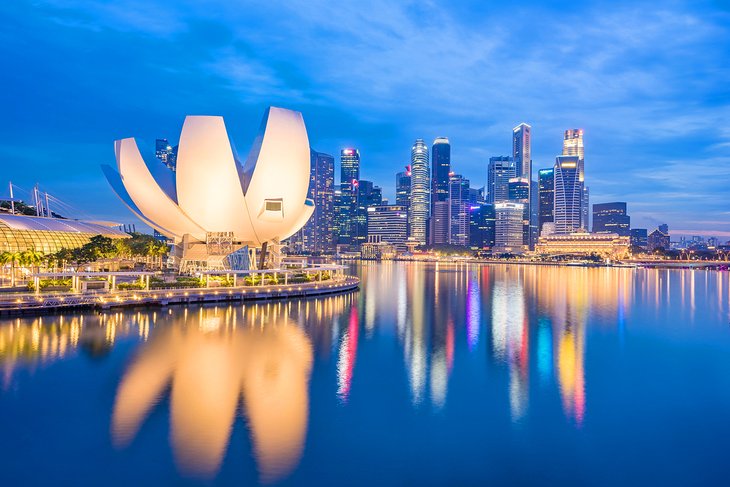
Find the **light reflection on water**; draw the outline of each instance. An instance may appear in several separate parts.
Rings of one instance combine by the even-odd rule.
[[[326,461],[318,444],[333,408],[352,414],[382,403],[402,421],[426,410],[434,419],[447,414],[452,428],[460,428],[460,416],[449,416],[450,406],[503,404],[509,424],[516,429],[535,428],[535,417],[545,418],[545,407],[555,395],[563,425],[578,432],[609,418],[604,401],[616,392],[590,378],[620,365],[627,347],[650,338],[671,347],[694,344],[718,346],[730,352],[727,330],[730,319],[728,273],[699,271],[574,268],[538,266],[488,266],[405,263],[369,263],[354,267],[364,282],[359,293],[316,299],[234,306],[192,307],[14,319],[0,322],[0,358],[4,392],[28,386],[55,363],[85,356],[99,358],[112,353],[117,343],[134,344],[114,385],[110,409],[99,414],[109,416],[108,441],[113,459],[122,452],[133,452],[148,440],[143,432],[156,422],[154,410],[163,408],[169,421],[169,444],[177,473],[186,478],[214,479],[236,458],[226,457],[237,422],[247,431],[260,483],[315,481],[297,468]],[[347,443],[357,443],[344,425],[377,429],[384,419],[365,415],[342,421],[336,434]],[[404,405],[380,387],[390,381],[400,385],[409,401]],[[475,469],[466,479],[488,480],[488,472]],[[371,377],[380,366],[386,367],[388,377]],[[409,446],[417,450],[437,447],[425,443]],[[432,420],[424,419],[421,428],[433,428]],[[604,343],[616,344],[607,354]],[[497,421],[486,416],[476,421]],[[321,377],[314,388],[313,377]]]

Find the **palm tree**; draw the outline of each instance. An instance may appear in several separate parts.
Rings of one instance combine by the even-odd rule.
[[[16,264],[19,264],[22,258],[22,253],[17,251],[13,252],[6,252],[8,251],[0,253],[0,262],[4,266],[10,263],[11,267],[11,287],[15,287],[16,283]]]
[[[45,258],[44,254],[33,249],[27,249],[21,253],[22,261],[22,267],[30,266],[32,271],[35,266],[37,273],[40,269],[40,266],[43,262]]]

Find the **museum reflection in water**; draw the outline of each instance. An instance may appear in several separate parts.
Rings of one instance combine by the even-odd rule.
[[[708,272],[515,266],[434,265],[398,263],[372,263],[357,268],[362,280],[361,292],[318,299],[233,306],[185,307],[146,311],[58,316],[4,320],[0,326],[0,362],[6,387],[15,369],[40,367],[81,352],[96,358],[109,352],[118,340],[141,340],[116,389],[110,427],[112,442],[117,448],[129,448],[155,404],[169,400],[172,451],[180,472],[208,479],[219,471],[237,415],[245,418],[261,480],[268,483],[283,478],[300,463],[310,415],[309,382],[313,366],[333,364],[332,392],[346,408],[358,374],[367,370],[368,363],[357,364],[358,352],[370,340],[383,340],[392,328],[403,358],[403,375],[414,408],[427,404],[438,410],[445,406],[455,363],[473,354],[487,354],[489,367],[504,371],[508,385],[505,395],[512,420],[518,422],[529,413],[530,382],[556,385],[566,421],[580,428],[587,413],[585,357],[587,326],[612,326],[620,338],[627,317],[637,302],[657,313],[674,302],[692,319],[696,292],[717,296],[714,306],[727,307],[728,275]]]

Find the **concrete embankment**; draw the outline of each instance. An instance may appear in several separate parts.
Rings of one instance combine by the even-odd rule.
[[[48,313],[81,308],[104,310],[122,307],[149,306],[164,306],[177,304],[287,299],[318,296],[357,290],[360,280],[354,276],[339,280],[286,285],[205,288],[179,289],[167,289],[93,294],[89,293],[37,294],[29,294],[0,297],[0,316],[11,316]]]

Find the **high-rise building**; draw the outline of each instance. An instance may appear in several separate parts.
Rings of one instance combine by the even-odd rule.
[[[508,201],[509,197],[509,179],[516,177],[516,170],[514,162],[510,156],[497,156],[490,158],[488,166],[487,177],[487,202],[492,203],[496,203]]]
[[[521,203],[523,206],[523,245],[529,248],[531,243],[530,224],[530,182],[528,179],[520,177],[510,178],[508,182],[508,200],[511,202]]]
[[[360,168],[360,155],[358,150],[353,148],[341,149],[340,160],[340,191],[337,212],[338,243],[348,245],[356,245],[358,240],[358,223],[357,219],[358,203],[359,172]]]
[[[531,144],[531,125],[522,123],[513,129],[513,158],[515,165],[515,177],[525,178],[530,182],[532,177]]]
[[[386,242],[395,245],[399,250],[403,250],[408,237],[407,232],[407,220],[408,216],[406,207],[402,205],[380,205],[367,207],[367,216],[368,240],[373,241]]]
[[[593,233],[615,233],[621,236],[630,236],[630,218],[627,212],[627,206],[625,202],[613,202],[609,203],[593,204]]]
[[[311,150],[311,164],[309,196],[315,203],[315,211],[306,224],[300,231],[302,250],[309,252],[320,253],[332,252],[335,246],[334,237],[334,159],[331,155]]]
[[[581,198],[580,219],[580,228],[586,229],[590,228],[589,223],[590,214],[589,207],[589,190],[585,183],[585,169],[584,152],[583,129],[570,129],[565,131],[562,156],[574,156],[578,157],[578,167]]]
[[[630,238],[631,246],[640,249],[647,249],[648,245],[648,234],[647,229],[643,228],[632,228],[630,231]]]
[[[470,200],[470,181],[459,175],[451,175],[449,185],[449,245],[466,246],[469,244]]]
[[[368,223],[368,208],[383,205],[382,190],[380,187],[374,185],[373,181],[363,180],[359,180],[357,198],[357,210],[354,217],[355,225],[355,232],[353,238],[355,245],[359,245],[367,241],[368,231],[367,227]]]
[[[581,228],[581,219],[582,189],[579,178],[579,158],[575,156],[557,156],[554,168],[554,215],[555,233],[560,234],[568,234],[576,232]]]
[[[175,171],[176,163],[177,152],[178,146],[173,147],[170,145],[167,139],[156,139],[155,148],[155,156],[169,168]]]
[[[481,203],[470,207],[470,219],[469,242],[469,246],[474,249],[490,249],[494,247],[495,243],[495,209],[493,204]]]
[[[543,229],[544,223],[552,223],[554,220],[554,168],[539,170],[538,175],[538,234],[540,235]]]
[[[411,192],[411,166],[407,165],[404,171],[396,174],[396,205],[406,207],[407,212],[410,208]]]
[[[494,204],[495,212],[495,242],[494,251],[498,253],[509,253],[518,254],[523,252],[523,223],[524,205],[520,203],[503,202]]]
[[[439,137],[434,140],[432,148],[432,157],[431,162],[432,166],[431,189],[431,210],[430,241],[431,245],[447,244],[449,239],[448,210],[449,178],[451,171],[451,165],[450,160],[451,148],[448,138],[444,137]],[[438,205],[438,203],[443,203],[446,205]]]
[[[409,237],[420,245],[425,245],[427,242],[427,227],[429,215],[430,203],[429,160],[428,148],[422,139],[417,139],[411,149],[411,177],[409,223]]]

